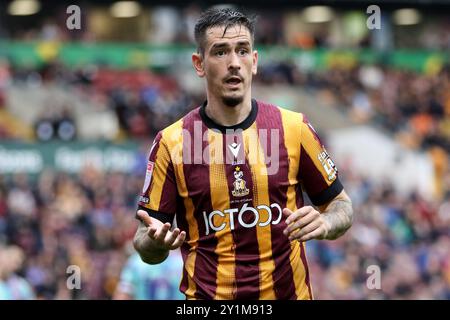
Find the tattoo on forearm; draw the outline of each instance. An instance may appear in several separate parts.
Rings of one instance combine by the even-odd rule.
[[[331,227],[325,239],[333,240],[339,237],[345,233],[351,226],[353,221],[353,212],[352,205],[351,201],[336,199],[330,203],[324,213],[324,217]]]

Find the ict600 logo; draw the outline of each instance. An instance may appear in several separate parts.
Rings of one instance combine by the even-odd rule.
[[[226,220],[219,225],[214,225],[214,216],[219,216],[223,218],[227,215],[229,215],[229,228],[234,231],[235,227],[235,215],[237,212],[237,221],[243,228],[251,228],[256,226],[265,227],[271,223],[275,225],[281,221],[282,215],[282,208],[276,203],[268,205],[258,205],[256,208],[249,206],[246,202],[240,210],[236,208],[226,209],[222,211],[218,210],[213,211],[207,215],[205,211],[203,213],[206,229],[205,235],[210,234],[210,229],[216,231],[222,231],[228,224]],[[250,222],[244,221],[243,217],[245,213],[250,213],[254,215],[254,219]],[[260,220],[261,215],[264,211],[267,212],[267,218],[264,222]]]

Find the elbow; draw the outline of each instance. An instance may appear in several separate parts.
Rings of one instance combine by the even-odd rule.
[[[351,218],[350,221],[348,225],[344,228],[342,234],[340,235],[344,235],[351,227],[353,223],[353,221]]]
[[[353,224],[354,217],[352,205],[350,202],[350,207],[348,213],[348,219],[347,223],[344,227],[342,232],[341,235],[343,235],[350,229]]]
[[[326,239],[331,240],[336,240],[344,235],[350,228],[352,224],[351,223],[338,230],[336,230],[336,232],[329,234],[326,238]]]
[[[352,204],[350,201],[349,206],[347,213],[347,222],[344,226],[342,234],[344,234],[350,229],[353,224],[354,218],[354,216]]]

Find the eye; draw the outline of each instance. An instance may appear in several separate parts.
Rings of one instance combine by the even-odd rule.
[[[240,48],[238,51],[238,54],[242,56],[246,55],[247,53],[248,55],[248,50],[244,48]]]
[[[225,56],[226,52],[223,50],[219,50],[215,52],[215,54],[217,57],[221,57]]]

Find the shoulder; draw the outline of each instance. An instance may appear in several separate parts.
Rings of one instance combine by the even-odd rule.
[[[283,119],[287,124],[292,125],[298,126],[305,122],[306,117],[303,113],[290,110],[282,107],[278,107],[279,110]]]
[[[199,108],[201,107],[196,107],[183,117],[162,130],[157,134],[157,139],[159,135],[159,140],[166,144],[169,144],[169,141],[177,141],[181,134],[182,130],[190,130],[196,120],[201,121],[199,114]]]
[[[10,278],[10,281],[11,287],[18,288],[20,292],[20,297],[16,297],[19,299],[33,299],[34,297],[33,289],[31,285],[25,278],[18,276],[14,276]]]
[[[288,108],[265,102],[258,100],[258,111],[260,116],[265,118],[274,119],[279,118],[282,122],[284,128],[289,129],[300,128],[302,124],[306,120],[306,116],[302,113],[291,110],[289,110],[293,108]]]

